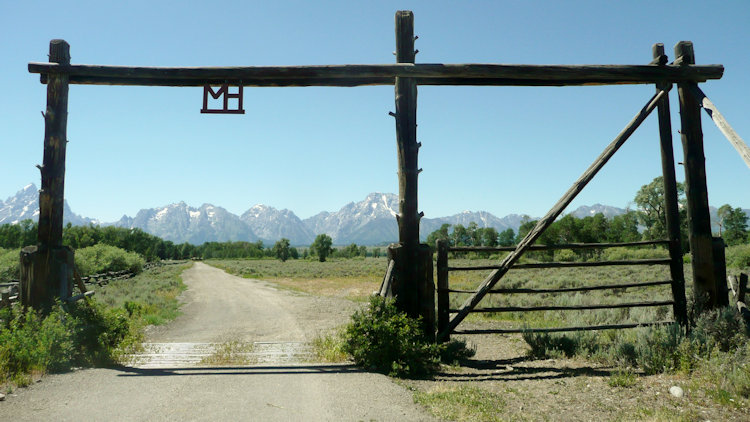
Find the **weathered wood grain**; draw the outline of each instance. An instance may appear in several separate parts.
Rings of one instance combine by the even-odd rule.
[[[148,67],[93,65],[80,64],[68,65],[32,62],[28,64],[28,72],[46,75],[67,74],[71,83],[79,84],[173,86],[202,86],[208,83],[241,83],[245,86],[310,86],[314,85],[333,86],[393,85],[396,77],[415,78],[418,84],[431,85],[520,85],[539,86],[636,84],[652,84],[659,81],[676,82],[701,82],[722,77],[724,69],[722,65],[659,66],[655,65],[535,65],[513,64],[431,64],[408,62],[399,59],[397,64],[363,64],[287,66],[205,67]],[[48,79],[42,78],[43,84]]]
[[[681,126],[681,137],[684,155],[685,185],[689,233],[689,238],[695,297],[698,302],[702,302],[706,310],[717,306],[717,295],[714,268],[712,238],[707,187],[703,137],[700,115],[700,106],[696,98],[690,93],[693,82],[678,83]],[[675,54],[686,67],[695,62],[692,42],[682,41],[675,45]]]
[[[666,219],[665,223],[669,242],[671,286],[674,303],[673,312],[676,320],[683,325],[687,324],[687,304],[685,294],[685,287],[680,224],[677,184],[676,180],[669,99],[668,94],[659,103],[657,107],[660,141],[660,147],[664,193],[664,205]],[[666,63],[664,44],[658,43],[652,47],[652,55],[655,60]],[[656,91],[671,89],[671,84],[666,82],[657,82]]]
[[[671,280],[664,280],[660,281],[641,282],[631,283],[622,283],[602,285],[586,286],[566,288],[543,289],[535,288],[501,288],[489,290],[487,294],[548,294],[565,293],[580,292],[600,290],[613,290],[631,288],[636,288],[653,286],[671,284]],[[474,293],[476,290],[470,290],[452,289],[448,288],[443,290],[439,286],[438,293],[442,291],[453,293]]]
[[[746,165],[750,168],[750,148],[747,144],[734,130],[715,105],[708,98],[700,88],[696,85],[690,85],[690,90],[714,123],[725,136],[730,143],[736,150]]]

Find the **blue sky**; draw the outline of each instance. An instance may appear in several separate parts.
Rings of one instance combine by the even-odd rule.
[[[394,13],[400,9],[414,10],[419,63],[624,64],[644,64],[651,60],[651,44],[663,42],[671,61],[676,41],[693,40],[698,64],[724,64],[724,78],[701,86],[744,139],[750,139],[750,55],[746,50],[750,35],[750,1],[697,2],[510,1],[478,2],[418,1],[261,1],[66,1],[0,2],[0,198],[5,199],[30,182],[40,184],[35,164],[42,162],[43,120],[39,112],[45,108],[45,86],[26,70],[28,61],[46,62],[49,39],[64,38],[71,44],[72,63],[159,66],[217,66],[394,63]],[[393,87],[323,88],[245,88],[245,115],[201,115],[202,88],[120,87],[74,85],[70,88],[66,185],[66,197],[75,213],[109,222],[144,209],[183,200],[194,207],[209,202],[239,214],[257,203],[292,209],[303,219],[323,210],[333,211],[374,191],[397,193],[395,125],[388,112],[394,109]],[[653,94],[653,86],[541,88],[499,87],[420,87],[418,113],[420,152],[420,208],[430,218],[467,210],[485,210],[501,216],[511,213],[544,214]],[[570,207],[598,203],[626,207],[639,188],[661,173],[655,113],[639,130]],[[703,120],[710,203],[750,207],[750,171],[706,116]],[[671,96],[677,160],[681,161],[676,91]],[[678,165],[678,180],[685,178]]]

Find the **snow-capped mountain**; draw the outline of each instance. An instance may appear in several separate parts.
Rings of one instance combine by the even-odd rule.
[[[467,227],[471,222],[475,222],[479,228],[494,227],[499,233],[511,227],[516,233],[524,216],[517,214],[512,214],[499,218],[492,214],[484,211],[474,212],[466,211],[447,217],[432,218],[434,219],[424,218],[421,222],[420,233],[422,240],[426,240],[427,236],[432,232],[439,229],[444,224],[448,224],[455,225],[460,224]]]
[[[0,225],[5,224],[15,224],[28,219],[38,222],[39,210],[39,192],[37,188],[34,184],[29,184],[15,194],[4,201],[0,201]],[[63,224],[70,223],[74,225],[87,225],[95,221],[88,218],[82,217],[72,212],[66,200],[63,211]]]
[[[269,245],[282,238],[288,238],[291,244],[296,245],[307,245],[312,243],[316,235],[293,212],[287,209],[280,210],[266,205],[259,204],[252,207],[241,215],[240,219],[261,239]]]
[[[200,244],[210,241],[254,241],[258,239],[251,229],[235,215],[222,208],[207,203],[198,208],[193,208],[181,202],[159,208],[141,209],[133,219],[126,216],[113,225],[129,228],[139,228],[158,237],[178,243],[188,242],[194,244]]]
[[[581,206],[575,210],[570,213],[573,216],[579,218],[583,218],[595,215],[599,213],[603,214],[608,220],[616,216],[621,215],[626,213],[626,209],[606,205],[598,204],[598,203],[591,206]]]
[[[341,208],[338,212],[333,213],[325,212],[320,213],[303,221],[311,232],[317,234],[325,233],[332,237],[335,244],[347,244],[354,243],[367,245],[391,242],[398,238],[398,229],[395,216],[398,210],[398,196],[390,193],[371,193],[363,201],[350,203]]]
[[[193,208],[182,202],[161,207],[141,210],[134,217],[124,216],[112,225],[129,228],[137,228],[176,243],[189,242],[195,244],[201,244],[207,241],[255,241],[261,238],[268,247],[282,237],[289,238],[293,245],[309,245],[318,234],[327,233],[337,245],[357,244],[362,245],[376,245],[394,242],[398,240],[398,228],[395,216],[398,211],[398,196],[390,193],[371,193],[362,201],[349,203],[336,212],[325,211],[304,220],[299,219],[292,211],[259,204],[250,208],[239,217],[220,207],[208,204]],[[500,218],[486,211],[466,211],[451,216],[434,218],[422,218],[420,226],[420,233],[423,241],[443,224],[468,226],[472,221],[480,227],[493,227],[499,232],[510,228],[517,232],[524,215],[513,214]],[[0,224],[16,224],[25,219],[38,220],[38,191],[35,185],[30,184],[11,197],[0,203]],[[601,213],[610,218],[625,213],[625,209],[599,204],[591,206],[582,206],[571,212],[573,216],[581,218]],[[99,224],[96,220],[78,216],[71,211],[66,201],[64,211],[64,222],[78,225]],[[713,231],[718,232],[716,208],[710,207]],[[750,209],[744,209],[746,213],[750,216]]]

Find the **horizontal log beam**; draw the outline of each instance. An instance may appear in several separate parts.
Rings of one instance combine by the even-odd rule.
[[[652,84],[658,82],[702,82],[723,77],[723,65],[660,66],[654,65],[525,65],[491,64],[402,64],[281,66],[228,67],[143,67],[96,65],[61,65],[54,63],[32,63],[27,64],[29,72],[43,74],[42,82],[46,83],[46,74],[67,74],[71,84],[174,86],[201,86],[208,83],[237,85],[241,82],[243,86],[333,86],[393,85],[396,77],[415,78],[418,84],[427,85],[517,85],[540,86],[632,84]]]
[[[607,290],[633,288],[654,286],[671,284],[671,280],[664,280],[662,281],[657,281],[634,283],[629,283],[589,286],[576,287],[570,288],[544,289],[518,288],[503,288],[490,290],[487,294],[541,294],[564,293],[589,291],[602,290]],[[447,289],[443,290],[452,293],[475,293],[475,290]]]
[[[534,306],[520,307],[516,306],[502,307],[478,308],[470,310],[471,313],[492,313],[515,312],[544,311],[586,310],[607,309],[643,307],[649,307],[673,305],[674,301],[671,300],[667,301],[637,302],[626,303],[608,304],[574,305],[552,305]],[[449,313],[458,313],[460,309],[450,309]]]
[[[578,243],[554,245],[532,245],[526,250],[533,251],[540,251],[566,249],[598,249],[618,247],[661,245],[668,245],[670,240],[652,240],[650,241],[622,242],[623,243]],[[512,251],[516,249],[516,246],[489,247],[477,247],[460,246],[456,247],[449,247],[448,252],[491,252]]]
[[[594,267],[611,266],[646,265],[667,265],[671,263],[671,258],[663,258],[659,259],[627,260],[586,262],[552,262],[540,263],[518,264],[513,265],[510,269],[531,269],[554,268]],[[490,270],[496,270],[502,268],[502,265],[492,265],[490,266],[454,267],[448,267],[448,271],[467,271]]]
[[[452,334],[461,334],[465,335],[474,334],[501,334],[532,333],[574,332],[577,331],[590,331],[614,329],[619,329],[645,327],[649,326],[675,324],[671,321],[663,321],[661,322],[631,323],[625,324],[613,324],[590,326],[557,327],[551,328],[536,328],[514,329],[489,329],[461,330],[453,331]]]

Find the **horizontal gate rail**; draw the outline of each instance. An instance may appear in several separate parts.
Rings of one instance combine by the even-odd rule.
[[[540,294],[563,293],[579,292],[601,290],[611,290],[643,287],[672,284],[672,280],[657,281],[633,283],[626,283],[603,285],[575,287],[569,288],[543,289],[521,288],[499,288],[488,291],[488,294]],[[476,290],[471,290],[449,289],[438,289],[439,292],[462,293],[474,293]]]
[[[530,269],[553,268],[593,267],[612,266],[650,265],[668,265],[672,262],[670,258],[660,258],[656,259],[630,260],[597,261],[593,262],[556,262],[538,263],[516,264],[510,269]],[[489,266],[455,267],[448,267],[448,271],[466,271],[493,270],[503,268],[499,265],[493,265]]]
[[[605,309],[644,307],[665,306],[674,304],[673,300],[667,301],[639,302],[626,303],[606,304],[576,305],[556,305],[534,306],[525,307],[513,306],[503,307],[481,308],[472,309],[470,312],[475,313],[491,313],[514,312],[537,311],[582,310]],[[449,313],[458,313],[459,309],[449,309]]]
[[[481,308],[463,309],[450,308],[449,294],[476,294],[477,290],[451,289],[448,280],[450,271],[473,271],[502,269],[502,265],[452,267],[448,265],[448,252],[490,252],[513,251],[516,247],[450,247],[444,240],[437,243],[438,299],[438,329],[447,334],[484,334],[544,333],[632,328],[675,323],[672,321],[666,321],[595,325],[567,327],[490,329],[464,330],[448,329],[451,314],[470,313],[497,313],[547,311],[568,311],[622,309],[645,307],[675,306],[675,299],[601,304],[513,306],[496,306]],[[627,282],[571,287],[549,288],[490,288],[485,294],[553,294],[640,288],[669,285],[673,284],[673,280],[658,280],[654,281]],[[655,259],[621,260],[586,262],[549,262],[516,264],[508,270],[619,266],[646,265],[670,265],[673,261],[669,258],[655,258]],[[669,246],[669,240],[656,240],[618,243],[582,243],[551,245],[530,245],[528,250],[545,251],[563,249],[597,249],[621,247],[646,247],[660,245]]]
[[[623,242],[621,243],[578,243],[547,245],[531,245],[526,249],[529,251],[541,251],[565,249],[598,249],[622,247],[658,245],[669,246],[669,240],[651,240],[649,241]],[[487,247],[453,246],[448,248],[448,252],[494,252],[513,251],[517,248],[513,246]]]
[[[613,324],[586,326],[563,327],[543,328],[504,329],[486,329],[464,330],[458,330],[451,332],[454,334],[507,334],[530,333],[544,333],[565,332],[588,331],[593,331],[615,329],[622,329],[674,324],[677,322],[671,321],[662,321],[658,322],[636,323]]]

